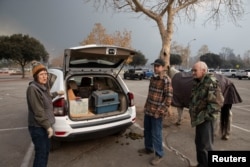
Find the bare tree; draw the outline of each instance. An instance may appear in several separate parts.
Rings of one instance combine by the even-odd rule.
[[[187,61],[188,63],[187,59],[188,58],[187,56],[187,51],[189,54],[190,50],[189,50],[190,48],[189,47],[185,47],[179,44],[175,41],[171,43],[170,50],[171,54],[177,54],[181,56],[182,64],[180,65],[187,66]]]
[[[198,50],[197,54],[197,57],[200,58],[200,56],[201,56],[205,54],[210,52],[208,46],[206,45],[205,45],[201,46],[202,47]]]
[[[243,16],[244,12],[243,5],[243,0],[159,0],[155,1],[149,0],[90,0],[85,0],[83,1],[93,3],[96,8],[100,8],[105,9],[110,8],[115,11],[128,12],[134,12],[140,14],[137,16],[143,15],[155,21],[158,27],[161,37],[162,45],[159,57],[165,60],[167,69],[169,68],[170,60],[170,47],[174,30],[174,20],[175,16],[184,16],[185,20],[190,21],[196,21],[197,12],[202,9],[207,15],[206,19],[204,20],[206,24],[211,21],[217,26],[219,26],[221,21],[225,20],[225,17],[228,17],[233,23],[237,24],[237,20]],[[179,17],[180,19],[183,17]]]
[[[51,67],[62,67],[63,63],[64,56],[62,55],[55,57],[51,59],[50,64]]]
[[[234,53],[233,49],[232,49],[228,47],[224,47],[220,50],[222,51],[219,53],[223,60],[231,60],[236,59],[236,57]]]
[[[191,40],[190,40],[187,45],[188,46],[183,46],[176,43],[178,42],[175,42],[175,41],[171,43],[170,50],[171,50],[171,54],[175,54],[176,53],[180,55],[182,60],[182,65],[186,67],[185,68],[189,69],[187,68],[189,68],[190,60],[191,52],[190,47],[190,43],[196,40],[195,38]]]
[[[249,67],[250,63],[250,50],[247,50],[244,54],[244,58],[243,58],[245,66],[248,67]]]

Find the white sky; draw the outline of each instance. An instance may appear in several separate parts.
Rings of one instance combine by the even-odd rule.
[[[0,0],[0,35],[10,35],[18,33],[27,34],[39,40],[45,47],[51,56],[57,56],[62,54],[65,48],[79,45],[79,42],[86,38],[91,31],[95,23],[101,23],[110,34],[116,31],[121,31],[125,30],[132,31],[132,45],[136,50],[140,50],[149,59],[149,63],[158,57],[161,46],[161,41],[158,29],[155,23],[150,20],[146,20],[144,16],[138,18],[133,15],[124,13],[114,14],[112,11],[108,12],[96,12],[91,3],[86,4],[81,0],[75,0],[71,1],[67,0],[44,0],[40,1],[28,0]],[[245,9],[247,14],[245,16],[239,23],[241,27],[236,26],[230,22],[226,22],[217,29],[213,26],[203,26],[201,20],[204,18],[199,18],[194,24],[180,23],[176,22],[175,31],[173,36],[173,40],[182,45],[187,47],[188,42],[195,38],[195,41],[190,42],[191,53],[194,57],[202,45],[206,44],[211,52],[215,53],[219,53],[222,47],[228,47],[234,50],[235,55],[243,55],[245,51],[250,50],[250,2],[245,0],[247,4]]]

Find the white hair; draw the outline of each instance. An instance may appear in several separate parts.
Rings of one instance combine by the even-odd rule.
[[[199,61],[195,64],[197,64],[201,67],[199,68],[205,70],[205,72],[208,72],[208,67],[206,63],[202,61]]]

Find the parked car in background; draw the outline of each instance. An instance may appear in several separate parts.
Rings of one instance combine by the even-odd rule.
[[[227,77],[235,78],[236,76],[236,74],[237,70],[235,69],[221,69],[221,74]]]
[[[215,72],[217,74],[222,74],[222,70],[224,69],[215,69],[214,73]]]
[[[0,68],[0,73],[4,74],[8,74],[9,72],[9,68]]]
[[[236,73],[236,77],[240,80],[244,78],[249,79],[250,79],[250,69],[246,69],[244,70],[238,70]]]
[[[144,77],[142,78],[149,79],[154,75],[154,71],[151,69],[143,69]]]
[[[131,80],[137,79],[142,80],[144,77],[144,71],[140,68],[136,68],[138,69],[128,69],[128,70],[124,72],[123,77],[125,79],[133,79]]]
[[[210,69],[209,67],[208,72],[209,73],[214,73],[216,71],[214,69]]]
[[[54,130],[54,135],[52,139],[52,146],[60,141],[71,140],[88,139],[122,132],[134,123],[136,118],[136,109],[134,103],[134,95],[131,93],[118,73],[113,72],[118,68],[126,61],[128,57],[135,54],[135,51],[130,49],[120,47],[105,45],[86,45],[67,49],[66,48],[64,55],[64,64],[63,69],[58,69],[54,68],[48,69],[49,74],[49,85],[51,89],[51,92],[58,90],[65,90],[65,95],[53,99],[53,110],[56,120],[53,126]],[[72,92],[75,97],[72,100]]]

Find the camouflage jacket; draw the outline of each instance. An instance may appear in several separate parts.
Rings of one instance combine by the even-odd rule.
[[[217,116],[220,111],[223,104],[224,100],[222,93],[217,80],[216,79],[213,75],[214,74],[207,74],[199,81],[195,79],[194,84],[192,89],[190,105],[189,106],[189,110],[191,119],[191,123],[192,127],[196,126],[202,123],[207,120],[214,120]]]

